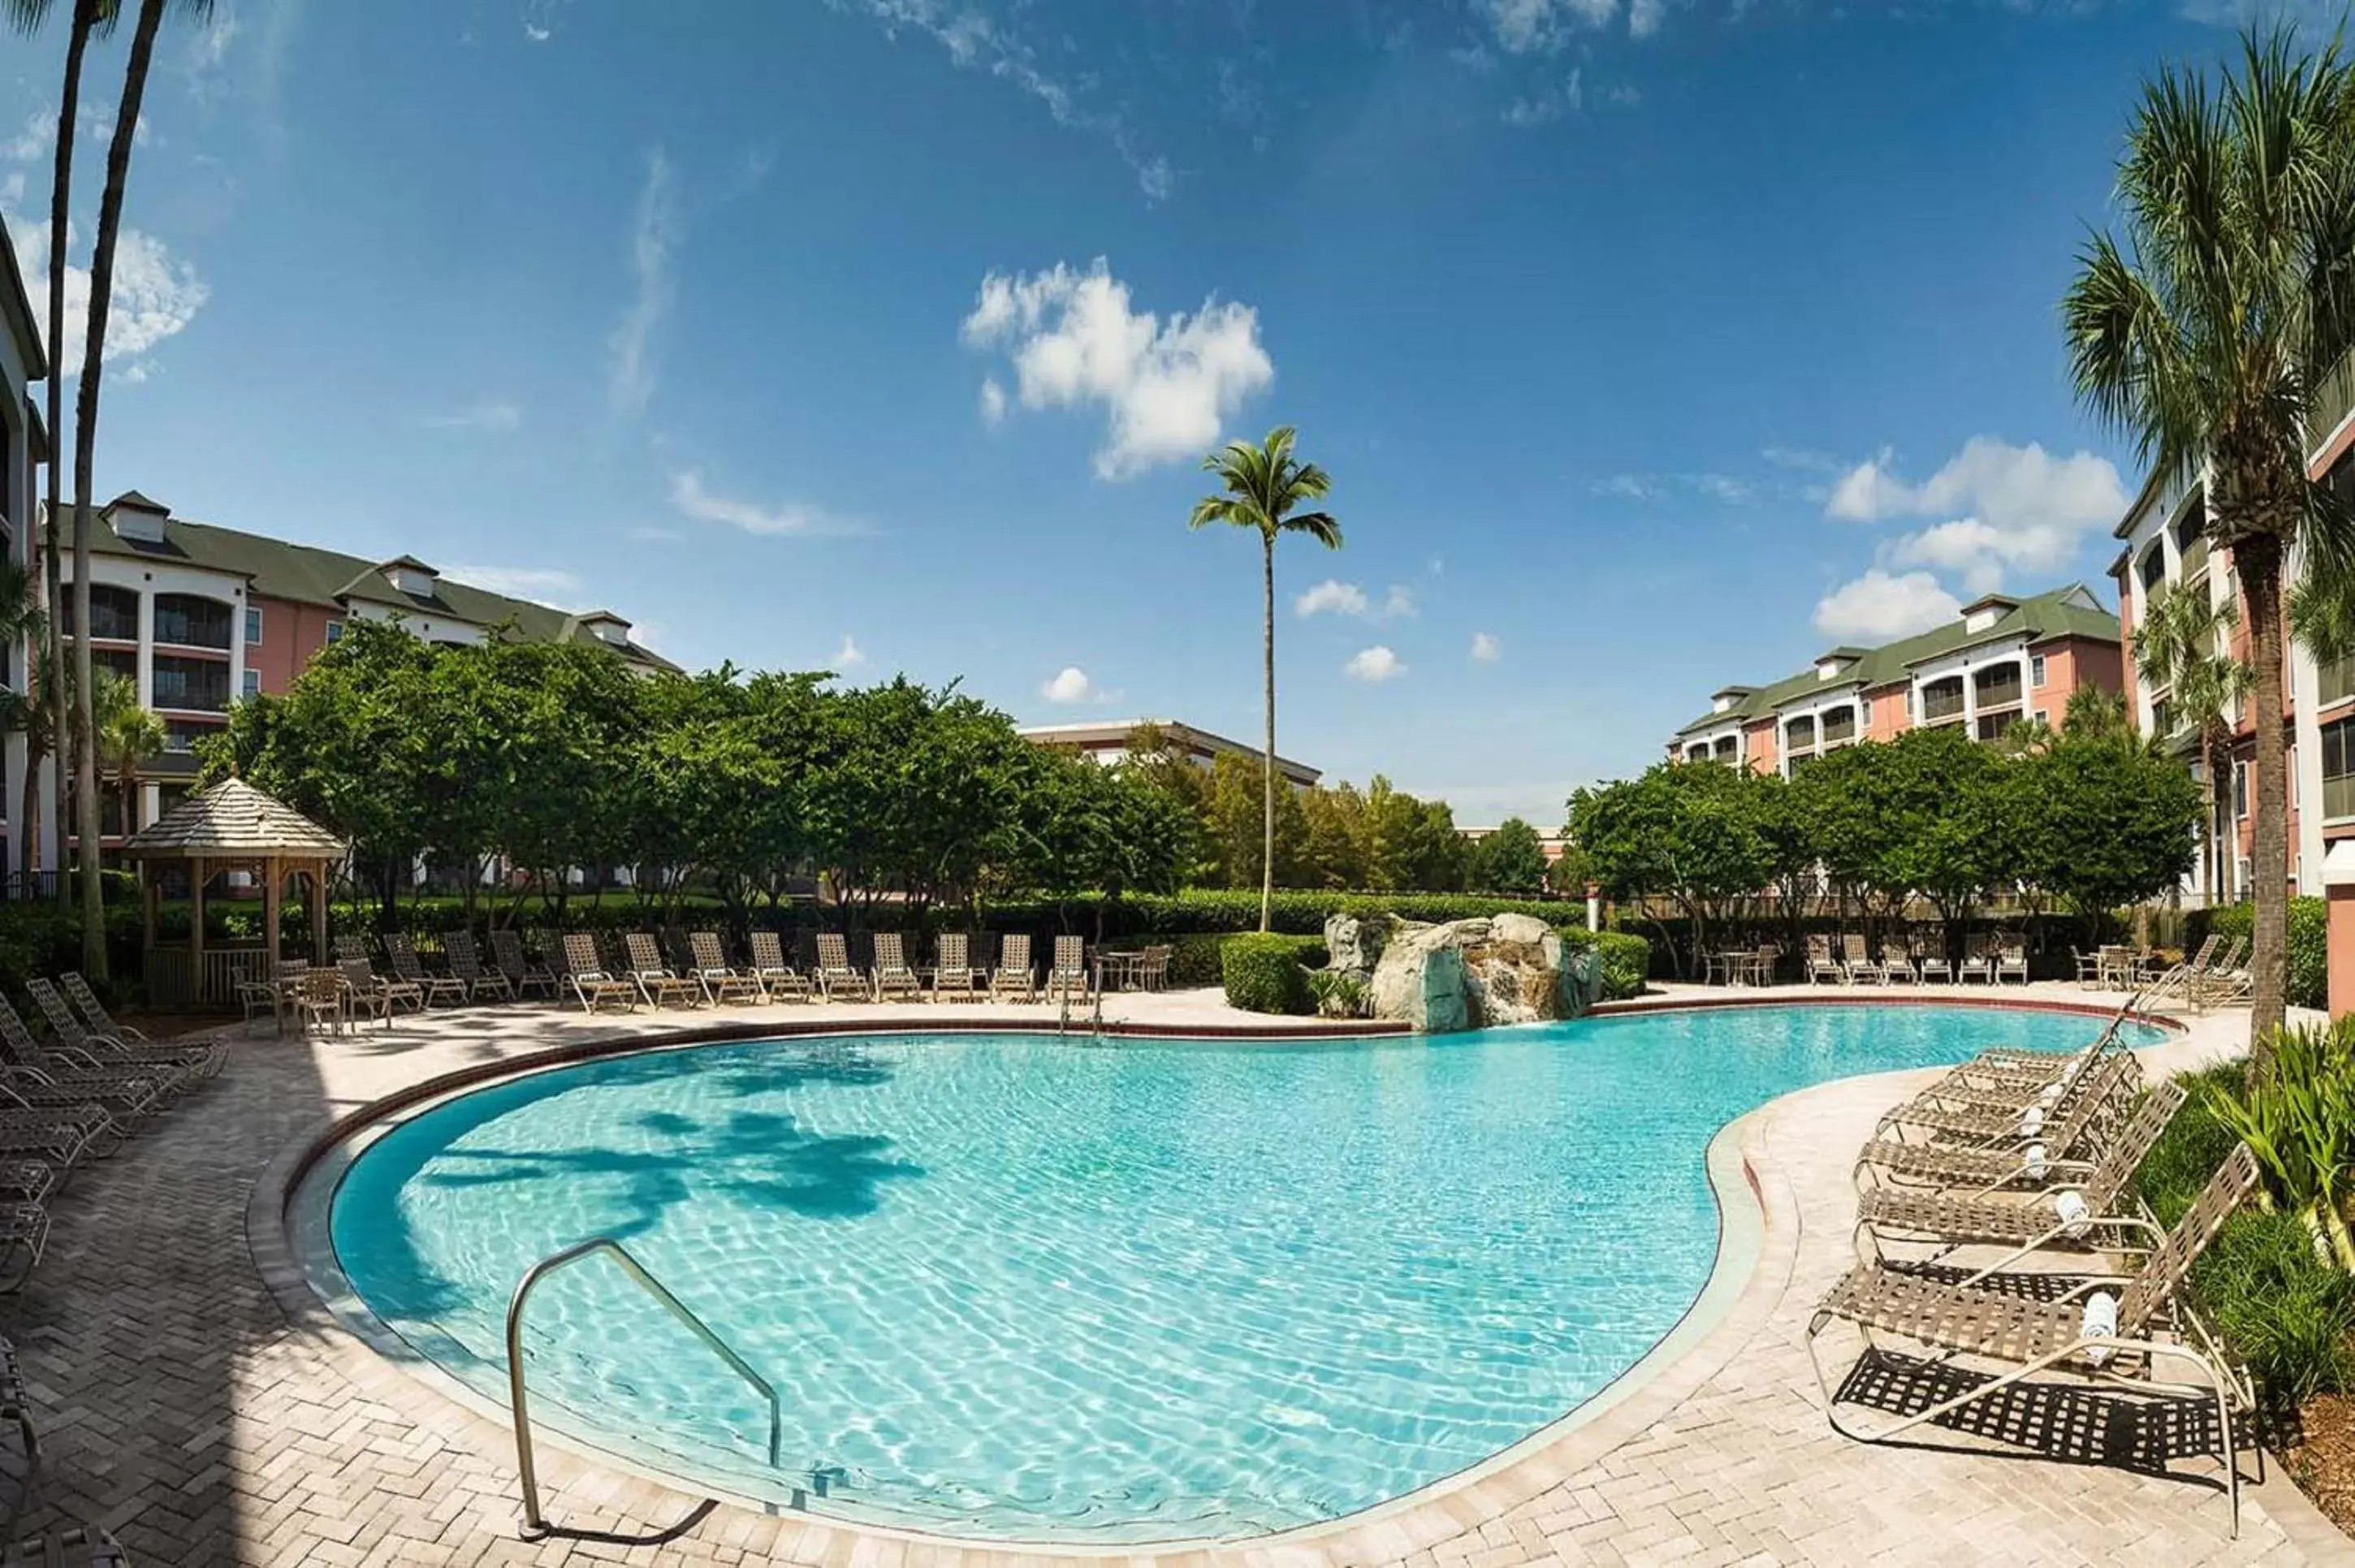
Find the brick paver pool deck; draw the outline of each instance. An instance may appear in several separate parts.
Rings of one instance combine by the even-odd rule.
[[[595,1020],[528,1008],[452,1013],[339,1040],[242,1038],[222,1079],[108,1161],[80,1174],[57,1203],[51,1249],[29,1288],[0,1315],[23,1356],[46,1452],[40,1526],[76,1519],[109,1527],[144,1563],[799,1563],[822,1568],[1007,1568],[1083,1554],[981,1549],[725,1508],[697,1515],[695,1499],[540,1445],[549,1517],[581,1534],[518,1541],[512,1439],[505,1425],[470,1413],[345,1332],[289,1271],[278,1219],[295,1150],[365,1104],[447,1072],[618,1033],[646,1034],[731,1019],[798,1017],[785,1008]],[[1719,1321],[1689,1334],[1650,1380],[1585,1424],[1537,1440],[1483,1474],[1374,1514],[1267,1541],[1185,1552],[1119,1552],[1103,1559],[1130,1568],[1316,1568],[1324,1563],[1470,1568],[1530,1563],[2161,1563],[2355,1562],[2355,1552],[2268,1463],[2264,1485],[2246,1488],[2238,1541],[2207,1466],[2170,1477],[1974,1451],[1943,1431],[1919,1447],[1859,1445],[1828,1430],[1799,1338],[1813,1302],[1851,1259],[1849,1160],[1878,1115],[1923,1074],[1892,1074],[1831,1083],[1762,1107],[1720,1142],[1765,1215],[1756,1264]],[[2232,1048],[2246,1015],[2224,1013],[2151,1052],[2151,1067],[2169,1072]],[[1184,1027],[1232,1020],[1214,999],[1183,996],[1115,999],[1109,1012]],[[931,1020],[929,1009],[838,1008],[842,1020]],[[2099,1000],[2068,987],[2037,987],[2048,999]]]

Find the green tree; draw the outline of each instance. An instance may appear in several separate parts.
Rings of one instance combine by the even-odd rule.
[[[1263,828],[1260,861],[1262,886],[1261,933],[1269,932],[1277,859],[1278,783],[1275,705],[1273,550],[1280,533],[1301,533],[1333,549],[1342,546],[1340,524],[1329,512],[1298,509],[1325,496],[1330,489],[1330,477],[1316,464],[1300,463],[1293,456],[1295,429],[1284,425],[1273,431],[1260,444],[1237,442],[1204,459],[1204,469],[1219,476],[1224,490],[1197,502],[1188,521],[1194,529],[1219,523],[1256,530],[1263,542],[1264,741],[1263,773]]]
[[[2135,630],[2136,660],[2153,688],[2167,690],[2163,707],[2174,733],[2157,737],[2165,743],[2196,751],[2211,797],[2203,837],[2209,848],[2206,881],[2211,901],[2229,885],[2231,805],[2228,768],[2219,764],[2229,756],[2234,735],[2233,715],[2248,698],[2254,681],[2250,667],[2230,656],[2230,636],[2239,619],[2236,605],[2212,601],[2204,584],[2178,584],[2152,594]]]
[[[25,738],[27,763],[17,825],[19,870],[28,895],[33,883],[37,842],[39,833],[39,771],[52,732],[45,700],[55,667],[47,646],[48,617],[41,612],[37,579],[16,559],[0,554],[0,647],[27,649],[29,668],[21,692],[0,680],[0,734],[19,734]]]
[[[1671,901],[1689,922],[1689,948],[1678,958],[1686,974],[1699,955],[1708,952],[1716,929],[1740,919],[1774,876],[1777,861],[1773,826],[1781,808],[1777,780],[1742,769],[1660,763],[1637,778],[1579,791],[1570,799],[1567,831],[1605,891],[1621,901],[1656,894]],[[1664,924],[1660,932],[1674,951],[1674,940]]]
[[[161,718],[139,703],[135,681],[110,671],[102,671],[94,699],[97,723],[95,751],[101,771],[122,793],[122,830],[127,837],[141,827],[139,804],[142,768],[164,750],[168,736]]]
[[[2023,877],[2098,922],[2113,909],[2158,897],[2174,886],[2193,863],[2202,805],[2200,789],[2176,760],[2102,740],[2064,735],[2048,752],[2013,764],[2012,816]]]
[[[2118,169],[2126,239],[2097,232],[2086,245],[2062,307],[2077,394],[2100,419],[2132,437],[2144,458],[2166,474],[2205,474],[2204,519],[2210,540],[2229,549],[2246,598],[2256,725],[2254,848],[2255,895],[2251,1073],[2261,1078],[2284,1008],[2287,877],[2283,601],[2285,559],[2343,572],[2355,549],[2345,511],[2317,500],[2303,458],[2317,391],[2355,339],[2355,152],[2349,74],[2335,48],[2303,57],[2287,31],[2244,37],[2241,59],[2214,87],[2200,73],[2169,67],[2145,87]]]
[[[1543,891],[1548,869],[1541,836],[1527,820],[1510,816],[1475,845],[1473,859],[1475,885],[1481,891],[1502,893],[1533,895]]]

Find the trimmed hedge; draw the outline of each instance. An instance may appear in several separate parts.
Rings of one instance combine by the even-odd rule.
[[[1220,947],[1221,973],[1227,1004],[1242,1010],[1263,1014],[1309,1015],[1316,1011],[1315,998],[1307,981],[1307,965],[1313,957],[1321,964],[1325,949],[1321,939],[1283,934],[1262,934],[1253,933],[1224,937]]]
[[[2286,1000],[2290,1006],[2320,1009],[2328,1008],[2328,906],[2321,898],[2296,897],[2290,900],[2287,916],[2286,966]],[[2254,939],[2254,903],[2238,903],[2191,913],[2187,926],[2187,943],[2194,947],[2211,933],[2227,939]]]
[[[1618,1000],[1643,995],[1651,965],[1651,944],[1643,937],[1618,932],[1588,933],[1581,926],[1561,929],[1566,944],[1573,949],[1593,949],[1600,955],[1604,1000]]]

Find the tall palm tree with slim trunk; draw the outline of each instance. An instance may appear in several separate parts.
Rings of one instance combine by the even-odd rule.
[[[2062,309],[2078,398],[2163,472],[2203,479],[2208,538],[2231,551],[2246,602],[2255,731],[2253,787],[2254,918],[2252,1075],[2270,1071],[2269,1036],[2284,1017],[2287,885],[2283,575],[2286,562],[2302,560],[2309,569],[2355,557],[2348,516],[2308,482],[2304,453],[2318,390],[2355,337],[2355,89],[2334,45],[2315,57],[2299,53],[2287,32],[2244,36],[2241,58],[2213,88],[2200,74],[2168,67],[2145,86],[2118,170],[2126,238],[2096,231],[2084,246]]]
[[[2158,738],[2168,742],[2187,732],[2197,746],[2210,793],[2206,881],[2211,901],[2228,885],[2230,811],[2229,759],[2234,734],[2233,714],[2248,700],[2254,678],[2250,667],[2229,654],[2229,638],[2239,619],[2234,604],[2212,600],[2205,584],[2185,583],[2153,593],[2134,632],[2137,662],[2153,687],[2167,688],[2166,703],[2177,733]]]
[[[78,859],[84,970],[93,977],[104,978],[107,965],[100,872],[101,810],[97,788],[92,681],[90,578],[94,448],[105,337],[114,263],[131,158],[155,42],[167,5],[176,4],[192,18],[208,15],[212,0],[142,0],[133,34],[122,94],[109,144],[107,165],[92,255],[87,330],[77,395],[74,451],[75,542],[74,599],[76,629],[74,697],[80,740],[76,759],[78,821],[81,844]]]
[[[122,831],[127,836],[140,828],[138,805],[142,767],[163,751],[168,739],[162,719],[139,702],[135,682],[112,672],[102,672],[93,699],[97,711],[95,752],[102,769],[123,793]]]
[[[46,744],[47,720],[42,704],[48,671],[45,645],[47,617],[42,613],[37,577],[16,559],[0,553],[0,646],[26,648],[29,667],[45,667],[37,682],[29,668],[21,691],[0,683],[0,734],[23,735],[27,743],[27,760],[17,833],[27,896],[30,896],[33,841],[37,833],[37,760]]]
[[[1263,880],[1260,931],[1271,929],[1277,780],[1275,702],[1273,551],[1280,533],[1299,532],[1333,549],[1342,547],[1341,525],[1329,512],[1295,510],[1305,504],[1322,499],[1330,490],[1330,478],[1320,467],[1295,460],[1294,426],[1273,429],[1261,443],[1237,442],[1204,459],[1203,469],[1219,476],[1224,491],[1198,501],[1188,521],[1193,529],[1221,523],[1257,530],[1263,542],[1264,701]]]
[[[63,279],[69,261],[69,202],[83,60],[91,39],[110,33],[119,15],[119,0],[72,0],[54,151],[49,217],[48,279]],[[48,464],[41,554],[44,586],[46,656],[29,662],[49,677],[59,677],[67,667],[61,645],[59,533],[61,504],[61,472],[54,448],[64,441],[63,407],[64,289],[53,284],[48,291],[46,347],[51,361],[45,389],[47,424],[53,450]],[[45,755],[66,731],[66,693],[59,679],[48,678],[38,698],[47,709],[45,723],[27,727],[27,777],[28,800]],[[2,0],[11,24],[22,33],[37,31],[54,9],[55,0]],[[30,886],[37,826],[28,813],[23,825],[20,863]],[[71,899],[71,878],[57,877],[58,897]]]

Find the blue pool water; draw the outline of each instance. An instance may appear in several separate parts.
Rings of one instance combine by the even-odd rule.
[[[538,1418],[735,1492],[964,1535],[1020,1540],[1226,1538],[1295,1526],[1369,1507],[1480,1461],[1562,1415],[1632,1365],[1674,1325],[1707,1280],[1719,1234],[1703,1149],[1721,1125],[1780,1093],[1839,1075],[1955,1061],[1998,1043],[2067,1049],[2101,1027],[2085,1017],[1945,1008],[1792,1007],[1641,1015],[1420,1040],[1337,1044],[1068,1043],[1037,1037],[963,1035],[720,1045],[586,1063],[481,1090],[427,1111],[368,1146],[344,1177],[329,1214],[336,1258],[358,1296],[421,1353],[504,1400],[503,1312],[519,1275],[550,1250],[593,1234],[615,1235],[781,1389],[786,1425],[783,1472],[765,1467],[766,1406],[602,1259],[556,1275],[534,1296],[527,1352]]]

